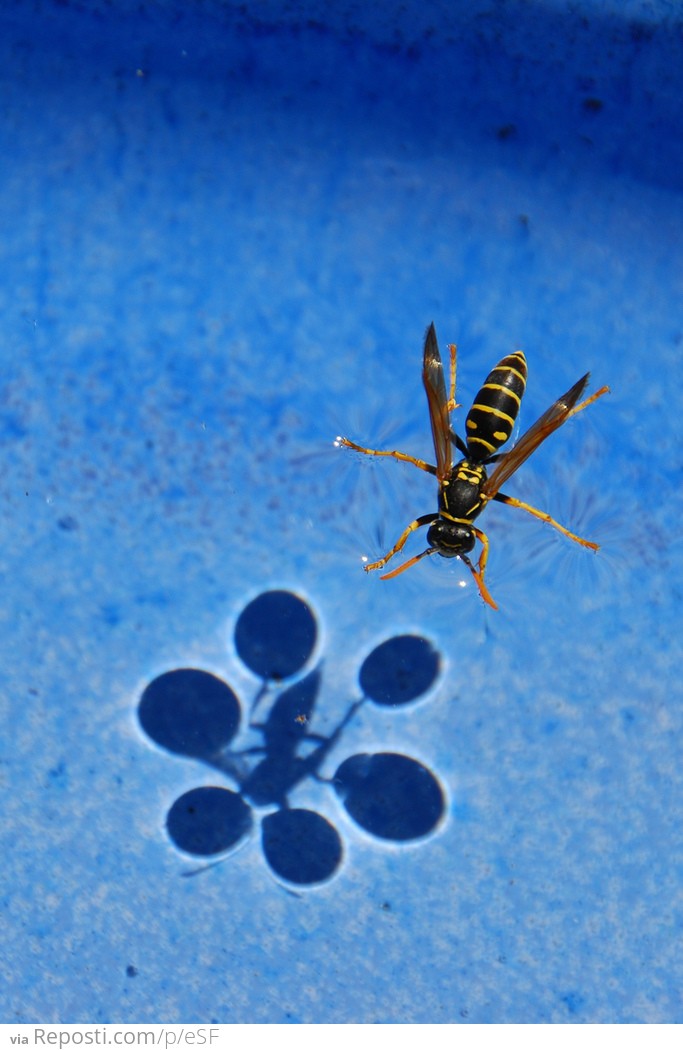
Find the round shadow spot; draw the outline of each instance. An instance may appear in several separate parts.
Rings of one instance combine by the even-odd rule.
[[[171,752],[204,759],[211,757],[227,746],[237,731],[240,719],[240,704],[233,690],[219,678],[207,672],[191,669],[178,669],[157,677],[144,690],[138,708],[138,718],[143,729],[150,738]]]
[[[411,702],[423,694],[434,684],[440,669],[440,655],[426,639],[413,635],[403,635],[391,638],[376,647],[363,662],[359,675],[360,686],[364,696],[376,703],[385,706],[397,706]]]
[[[423,837],[433,830],[443,814],[445,805],[443,793],[437,780],[427,768],[412,758],[394,753],[357,754],[344,761],[334,776],[334,786],[347,811],[354,821],[367,831],[380,838],[396,841],[407,841]]]
[[[201,856],[207,856],[224,852],[238,843],[251,829],[252,817],[250,808],[238,794],[230,790],[218,787],[200,787],[189,791],[178,798],[169,811],[166,824],[168,833],[175,845],[186,852]]]
[[[283,809],[266,817],[262,823],[262,842],[264,854],[271,869],[280,877],[294,884],[308,885],[326,880],[332,876],[341,862],[342,846],[340,837],[334,826],[316,812],[303,809]]]
[[[293,675],[305,665],[311,654],[317,638],[317,627],[315,619],[308,605],[293,593],[285,591],[270,591],[262,594],[247,605],[238,618],[235,629],[235,643],[238,654],[245,665],[259,677],[266,680],[281,680]]]

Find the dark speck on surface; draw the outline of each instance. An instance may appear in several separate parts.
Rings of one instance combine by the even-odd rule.
[[[499,127],[497,131],[497,137],[501,142],[515,137],[517,133],[517,126],[513,123],[509,123]]]
[[[70,532],[78,529],[79,525],[77,519],[72,516],[68,515],[59,519],[57,523],[60,529]]]

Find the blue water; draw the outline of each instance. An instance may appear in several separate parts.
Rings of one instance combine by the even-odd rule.
[[[77,5],[16,1],[0,15],[1,268],[0,509],[3,841],[1,1021],[682,1022],[683,855],[679,613],[683,579],[679,536],[683,223],[683,22],[669,3],[404,4],[399,13],[260,4],[258,17],[233,4]],[[500,356],[521,347],[530,365],[521,431],[586,371],[612,391],[550,439],[505,487],[603,548],[596,556],[515,508],[491,505],[479,521],[492,542],[486,581],[500,611],[484,606],[465,566],[433,557],[386,583],[361,570],[388,550],[411,519],[436,510],[435,480],[409,465],[358,456],[335,445],[336,436],[433,459],[420,359],[425,329],[433,319],[442,345],[458,342],[458,429],[484,377]]]

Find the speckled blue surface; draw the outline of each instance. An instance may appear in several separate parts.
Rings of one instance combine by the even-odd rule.
[[[390,15],[383,5],[258,4],[258,16],[230,3],[167,4],[7,2],[0,16],[1,281],[0,496],[2,771],[0,1021],[683,1022],[683,860],[680,662],[683,229],[683,25],[671,3],[408,3]],[[613,392],[554,436],[506,487],[604,546],[595,557],[518,511],[494,505],[482,520],[492,541],[487,583],[501,611],[484,608],[465,569],[431,558],[390,583],[364,576],[360,558],[380,556],[412,518],[435,509],[434,480],[404,464],[363,459],[333,445],[337,434],[431,458],[429,423],[419,374],[423,331],[433,319],[442,343],[459,342],[458,394],[466,409],[490,366],[512,348],[524,348],[530,367],[523,428],[587,369]]]

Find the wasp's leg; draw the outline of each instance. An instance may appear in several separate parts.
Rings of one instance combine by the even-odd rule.
[[[449,415],[456,409],[463,406],[456,402],[456,376],[457,354],[457,346],[449,343],[448,348],[450,352],[450,395],[447,404],[447,411]],[[457,448],[463,456],[468,456],[469,454],[466,444],[462,440],[455,432],[452,427],[449,427],[451,441]]]
[[[569,538],[581,545],[594,551],[599,550],[599,545],[578,536],[563,526],[548,514],[533,507],[517,499],[505,495],[501,493],[498,493],[491,498],[497,501],[522,509],[544,522],[550,525]]]
[[[576,406],[567,414],[567,419],[586,408],[595,401],[606,393],[610,393],[610,389],[609,386],[603,386],[596,392]]]
[[[381,568],[396,554],[402,550],[408,538],[412,532],[419,528],[432,523],[440,516],[436,513],[424,515],[414,520],[404,531],[399,538],[397,542],[387,554],[377,561],[373,563],[363,566],[366,572],[372,571]]]
[[[434,553],[437,548],[429,547],[400,566],[388,573],[382,575],[380,579],[385,580],[394,578],[408,569],[425,557]]]
[[[448,347],[450,354],[450,395],[447,404],[447,410],[449,414],[457,408],[462,406],[456,402],[456,380],[457,358],[457,346],[454,344],[449,344]]]
[[[408,454],[393,450],[392,451],[376,450],[363,447],[343,437],[339,437],[337,441],[340,445],[350,448],[356,451],[367,455],[376,456],[390,457],[402,462],[407,462],[412,464],[420,469],[433,475],[436,475],[436,467],[429,464]]]
[[[487,536],[483,531],[472,525],[472,530],[482,546],[482,550],[478,561],[477,570],[479,576],[483,580],[488,559],[490,543]]]
[[[474,526],[472,526],[473,532],[482,545],[482,549],[476,570],[466,556],[463,559],[469,567],[474,577],[482,599],[491,607],[497,610],[498,606],[492,598],[484,581],[485,570],[488,559],[489,549],[489,541],[487,535],[482,531]]]

